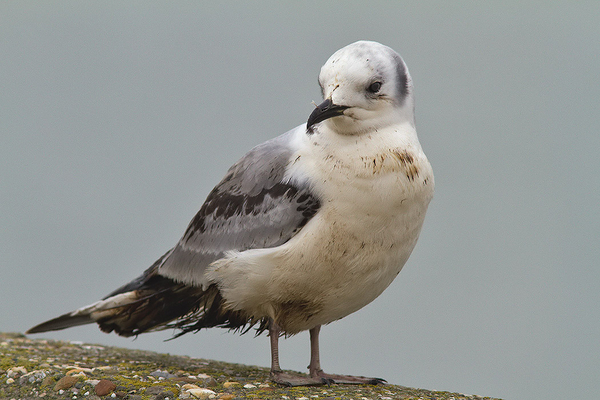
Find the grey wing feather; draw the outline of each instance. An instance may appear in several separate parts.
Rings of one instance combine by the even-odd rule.
[[[294,151],[289,144],[293,130],[285,134],[264,143],[254,148],[228,170],[227,174],[208,196],[200,210],[192,220],[180,241],[166,258],[158,270],[159,274],[185,284],[198,285],[205,285],[204,271],[212,262],[222,257],[226,251],[234,250],[241,251],[249,249],[274,247],[283,244],[296,234],[317,211],[320,206],[319,200],[310,190],[308,184],[285,181],[285,173]]]

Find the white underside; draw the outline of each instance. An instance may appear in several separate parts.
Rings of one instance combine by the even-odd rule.
[[[229,307],[248,312],[256,317],[272,317],[287,333],[294,333],[339,319],[363,307],[372,301],[385,290],[404,266],[417,241],[428,205],[433,194],[434,183],[431,167],[423,153],[412,125],[407,123],[390,127],[378,132],[356,136],[339,135],[323,127],[313,135],[306,135],[304,126],[297,127],[294,136],[294,146],[298,149],[288,170],[288,180],[308,182],[322,200],[320,210],[294,238],[279,247],[228,253],[226,257],[215,262],[207,272],[207,278],[219,286]]]
[[[78,309],[72,312],[71,317],[89,315],[95,322],[101,319],[112,315],[116,313],[119,307],[133,303],[139,299],[135,291],[131,291],[112,296],[104,300],[101,300],[87,306]]]

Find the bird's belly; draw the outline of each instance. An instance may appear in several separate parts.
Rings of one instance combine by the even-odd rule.
[[[358,218],[340,218],[335,211],[324,210],[307,228],[285,246],[278,255],[279,260],[274,266],[267,291],[274,304],[273,315],[286,331],[296,332],[339,319],[365,306],[381,294],[399,273],[415,246],[423,222],[424,210],[408,206],[400,215],[377,216]]]
[[[347,174],[330,174],[319,212],[288,242],[275,248],[257,249],[234,253],[215,263],[211,276],[219,285],[223,295],[231,308],[245,311],[256,318],[272,317],[285,332],[294,333],[337,320],[367,305],[385,290],[401,270],[416,244],[433,190],[433,178],[429,164],[425,160],[418,174],[408,175],[404,170],[382,169],[364,174],[354,173],[354,179],[348,181]],[[365,168],[372,168],[369,164],[365,162]]]

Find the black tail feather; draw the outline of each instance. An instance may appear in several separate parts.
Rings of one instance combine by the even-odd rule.
[[[267,320],[255,320],[245,313],[228,309],[216,285],[209,286],[206,290],[196,287],[177,283],[168,278],[157,275],[145,283],[145,289],[137,291],[140,299],[117,308],[111,315],[97,321],[102,331],[107,332],[114,332],[122,336],[132,336],[151,331],[167,329],[174,329],[179,332],[175,333],[173,339],[190,332],[196,332],[204,328],[219,327],[237,331],[246,332],[258,323],[257,335],[267,329]]]
[[[43,332],[60,330],[72,327],[88,324],[95,322],[89,315],[79,315],[73,316],[71,312],[60,316],[37,325],[33,327],[26,331],[26,334],[40,333]]]
[[[205,289],[199,287],[182,284],[158,274],[158,268],[171,251],[169,251],[159,259],[139,277],[117,289],[100,301],[91,305],[42,323],[30,329],[26,333],[37,333],[97,322],[101,330],[108,333],[113,332],[126,337],[138,335],[145,332],[175,328],[174,338],[190,332],[196,332],[204,328],[219,327],[245,333],[258,323],[257,336],[268,328],[268,321],[264,318],[256,319],[243,312],[228,309],[217,286],[211,285]]]
[[[227,308],[219,290],[216,285],[211,285],[204,293],[201,305],[190,312],[190,313],[167,325],[166,328],[173,328],[179,331],[170,339],[174,339],[191,332],[195,333],[204,328],[218,327],[227,329],[244,334],[258,324],[256,331],[257,336],[268,329],[268,318],[255,319],[242,311],[231,310]]]
[[[145,332],[168,329],[176,329],[173,339],[189,332],[196,332],[204,328],[218,327],[245,333],[258,323],[257,334],[261,333],[268,328],[266,320],[255,320],[244,312],[231,310],[227,308],[219,290],[215,284],[204,289],[179,283],[155,273],[146,273],[136,280],[136,288],[131,283],[116,291],[110,295],[116,295],[123,293],[123,289],[134,289],[138,299],[123,306],[110,315],[97,321],[102,331],[107,332],[114,332],[122,336],[134,336]]]

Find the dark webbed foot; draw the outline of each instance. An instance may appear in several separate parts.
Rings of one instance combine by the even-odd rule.
[[[270,371],[270,380],[278,384],[289,387],[306,386],[315,386],[328,385],[332,383],[324,378],[318,377],[313,377],[306,375],[298,375],[294,374],[286,373],[282,371]]]
[[[334,384],[367,384],[372,385],[385,384],[388,382],[384,380],[385,379],[359,376],[328,374],[320,370],[315,374],[320,378]]]
[[[386,384],[387,382],[380,378],[375,378],[359,376],[328,374],[320,371],[311,375],[299,375],[288,373],[281,371],[271,371],[270,375],[270,379],[274,382],[281,385],[290,387],[305,386],[317,386],[337,384],[348,385],[367,384],[371,385]]]

